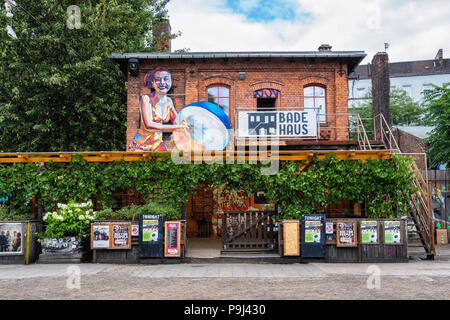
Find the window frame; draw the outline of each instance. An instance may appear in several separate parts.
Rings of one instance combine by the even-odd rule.
[[[324,99],[325,103],[324,104],[324,113],[322,114],[319,113],[319,123],[323,124],[327,124],[327,99],[327,87],[321,84],[311,83],[312,84],[308,84],[303,87],[303,100],[304,108],[306,108],[305,105],[306,98],[313,99],[314,108],[316,108],[316,103],[317,99]],[[324,91],[324,95],[322,96],[316,95],[316,88],[320,88]],[[309,88],[313,88],[313,95],[306,95],[306,89],[308,89]]]
[[[206,90],[207,97],[209,102],[213,103],[219,106],[227,115],[230,119],[231,103],[231,90],[229,86],[224,84],[214,84],[207,87]],[[217,96],[214,96],[213,99],[218,99],[218,105],[214,102],[209,101],[210,97],[209,93],[210,89],[217,89]],[[228,99],[228,112],[226,112],[220,105],[220,101],[223,99]],[[220,96],[220,88],[225,88],[228,92],[228,96]]]

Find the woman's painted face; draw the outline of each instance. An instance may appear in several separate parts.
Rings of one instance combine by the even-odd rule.
[[[152,85],[156,92],[160,94],[167,94],[170,89],[171,89],[172,81],[171,74],[168,72],[164,71],[160,71],[155,74],[152,81]]]

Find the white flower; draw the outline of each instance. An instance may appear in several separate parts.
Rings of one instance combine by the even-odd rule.
[[[84,215],[80,215],[79,218],[79,220],[85,220],[85,216]]]

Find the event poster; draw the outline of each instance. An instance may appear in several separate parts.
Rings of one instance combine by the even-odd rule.
[[[356,223],[352,222],[338,222],[337,225],[337,246],[346,247],[353,247],[357,246],[356,233]]]
[[[110,246],[110,226],[108,225],[99,225],[93,224],[92,227],[92,246],[90,246],[94,249],[108,249]]]
[[[131,248],[130,235],[131,230],[131,225],[129,224],[113,224],[112,227],[112,248],[115,249],[124,249]]]
[[[22,254],[23,252],[22,248],[23,240],[22,223],[0,223],[0,255],[17,254]]]
[[[399,221],[385,221],[384,223],[385,237],[385,244],[400,244],[401,242],[401,222]]]
[[[378,242],[378,222],[376,221],[361,221],[361,240],[363,244],[377,244]]]
[[[159,220],[143,220],[142,227],[142,238],[144,242],[158,242],[158,236]]]
[[[168,257],[179,257],[180,255],[180,225],[182,225],[178,222],[166,222],[165,227],[166,225],[165,247],[165,256]]]
[[[305,242],[308,243],[320,243],[321,241],[321,229],[322,225],[321,221],[305,221]]]

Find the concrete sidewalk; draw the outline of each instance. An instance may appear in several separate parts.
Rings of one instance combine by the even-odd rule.
[[[25,279],[48,277],[66,277],[73,272],[73,268],[79,267],[82,276],[108,275],[115,276],[126,275],[139,278],[267,278],[277,279],[282,278],[302,278],[306,279],[317,278],[324,278],[339,275],[364,276],[368,274],[368,268],[374,265],[378,266],[382,275],[399,277],[424,276],[450,277],[450,261],[416,261],[405,264],[332,264],[318,263],[285,265],[273,264],[190,264],[162,265],[104,265],[96,264],[66,265],[14,265],[0,266],[0,280]]]

